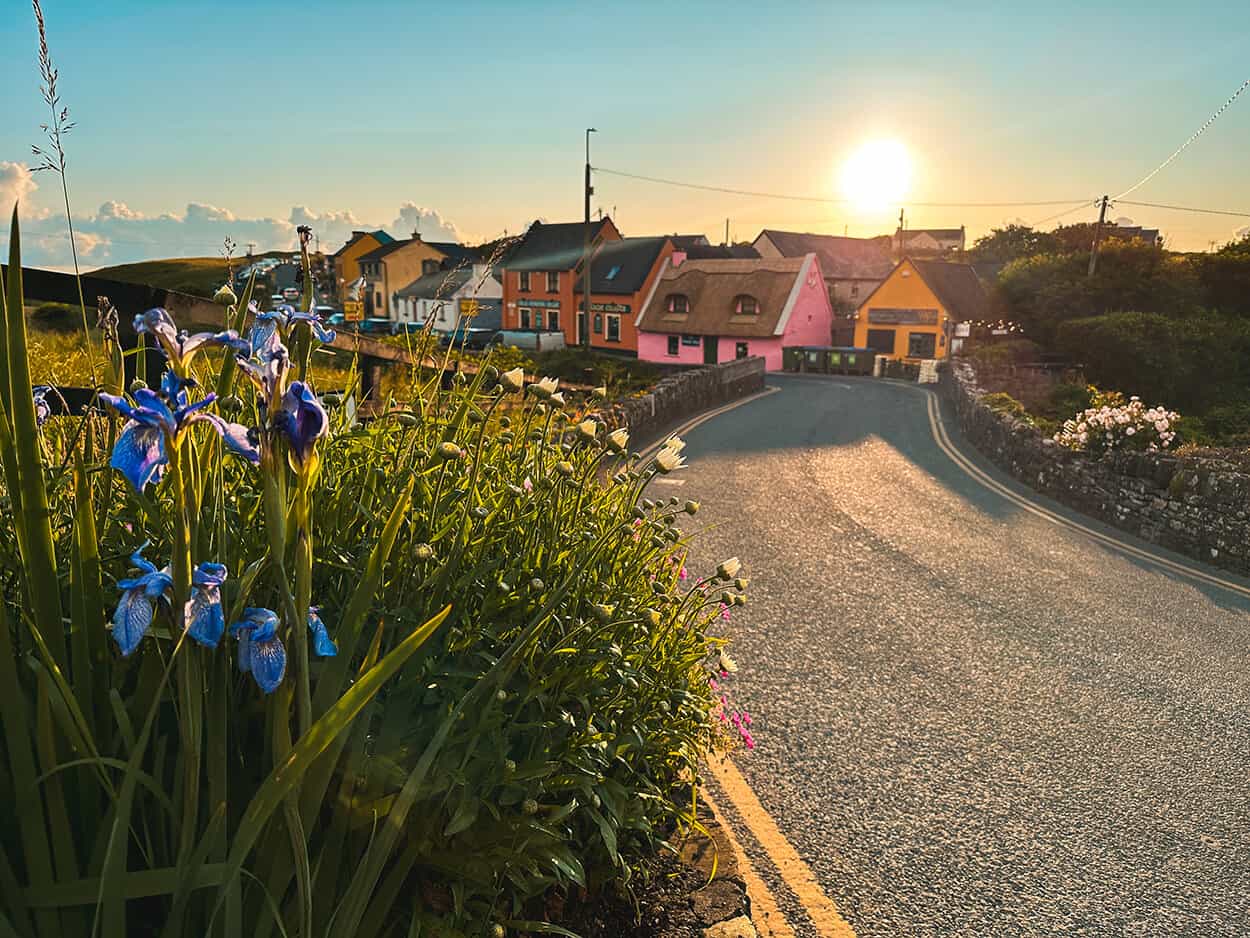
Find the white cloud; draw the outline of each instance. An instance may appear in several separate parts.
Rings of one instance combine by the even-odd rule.
[[[1245,238],[1250,237],[1250,226],[1246,226],[1236,230],[1234,233],[1236,239],[1240,240]]]
[[[395,217],[389,223],[361,218],[349,210],[318,211],[303,205],[293,206],[286,218],[240,216],[231,209],[201,202],[189,202],[182,213],[145,214],[128,206],[124,201],[111,199],[102,203],[94,213],[73,217],[79,260],[84,269],[158,258],[218,255],[227,236],[234,241],[241,255],[252,242],[258,251],[295,249],[297,225],[310,225],[324,251],[333,252],[349,238],[352,230],[383,228],[397,238],[410,237],[415,229],[427,240],[462,240],[461,231],[438,211],[407,201],[400,204]],[[39,186],[30,168],[21,162],[0,162],[0,212],[10,213],[15,202],[22,203],[24,260],[31,265],[66,269],[73,265],[64,213],[37,209],[33,203]],[[0,232],[0,247],[7,248],[7,236]]]
[[[1136,224],[1132,218],[1126,216],[1122,216],[1114,219],[1114,225],[1121,227],[1131,227]]]

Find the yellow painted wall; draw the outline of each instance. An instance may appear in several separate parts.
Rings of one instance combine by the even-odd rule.
[[[949,314],[909,260],[904,261],[859,308],[855,325],[855,347],[867,347],[869,329],[895,331],[892,358],[907,358],[908,334],[913,333],[924,333],[936,335],[934,358],[945,358],[949,350],[943,339]],[[869,322],[869,310],[873,308],[918,309],[938,309],[937,325],[875,324]]]
[[[335,274],[338,299],[342,301],[346,299],[346,291],[350,284],[360,277],[358,258],[381,245],[373,234],[366,234],[344,249],[335,259]]]
[[[401,248],[392,251],[381,260],[382,276],[379,281],[373,285],[373,290],[382,292],[386,312],[374,315],[393,316],[392,297],[394,293],[404,288],[422,276],[422,262],[427,259],[441,260],[447,255],[423,241],[409,240]]]

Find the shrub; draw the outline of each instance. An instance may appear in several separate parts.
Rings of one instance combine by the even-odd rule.
[[[1065,422],[1053,439],[1070,449],[1087,451],[1097,454],[1123,450],[1154,451],[1171,447],[1177,438],[1176,425],[1181,416],[1160,406],[1147,409],[1137,397],[1130,397],[1126,403],[1121,395],[1113,392],[1095,394],[1090,407]]]
[[[981,399],[982,403],[996,413],[1011,416],[1032,424],[1032,419],[1023,405],[1010,395],[1004,392],[992,392],[984,395]]]
[[[1047,400],[1045,409],[1046,415],[1064,418],[1069,415],[1083,411],[1091,405],[1092,396],[1098,390],[1093,386],[1081,383],[1059,382],[1053,386]]]
[[[140,326],[168,352],[170,370],[124,398],[116,334],[106,333],[105,410],[82,418],[44,418],[32,397],[23,317],[5,315],[0,347],[8,380],[0,388],[1,493],[12,508],[0,525],[0,753],[0,793],[11,807],[0,820],[2,921],[24,936],[199,934],[408,935],[451,927],[476,935],[500,927],[543,931],[545,892],[628,884],[637,857],[655,849],[674,824],[692,824],[691,789],[707,750],[726,740],[708,677],[721,660],[707,625],[741,596],[735,561],[714,575],[685,582],[680,518],[698,508],[643,498],[651,478],[681,465],[677,441],[649,460],[625,455],[621,435],[605,436],[593,413],[569,412],[552,382],[520,395],[518,377],[489,368],[443,392],[435,379],[412,387],[412,405],[358,426],[343,407],[325,408],[304,378],[322,329],[313,317],[258,316],[250,335],[180,336],[165,312],[149,311]],[[20,255],[14,224],[5,310],[21,309]],[[222,325],[243,328],[248,292]]]
[[[31,327],[56,332],[73,332],[82,328],[82,317],[80,308],[69,304],[51,302],[38,305],[29,313]]]

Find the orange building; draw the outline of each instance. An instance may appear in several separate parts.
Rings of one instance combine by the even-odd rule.
[[[909,258],[902,260],[860,306],[856,315],[854,346],[861,348],[873,348],[877,353],[899,359],[942,359],[949,354],[953,323],[988,318],[989,299],[971,265]]]

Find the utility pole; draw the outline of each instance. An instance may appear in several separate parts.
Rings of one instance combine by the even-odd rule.
[[[898,234],[898,260],[901,262],[904,256],[904,234],[905,212],[904,208],[900,207]]]
[[[725,231],[724,244],[729,247],[730,241],[730,219],[726,217],[725,226]]]
[[[1087,277],[1092,278],[1096,270],[1098,252],[1103,230],[1106,212],[1109,200],[1106,194],[1101,198],[1100,205],[1100,212],[1092,244],[1090,258],[1088,268]]]
[[[594,190],[591,182],[590,137],[597,129],[592,127],[585,130],[584,217],[583,278],[583,316],[577,319],[582,348],[586,351],[590,351],[591,311],[591,230],[590,215],[591,197]]]

